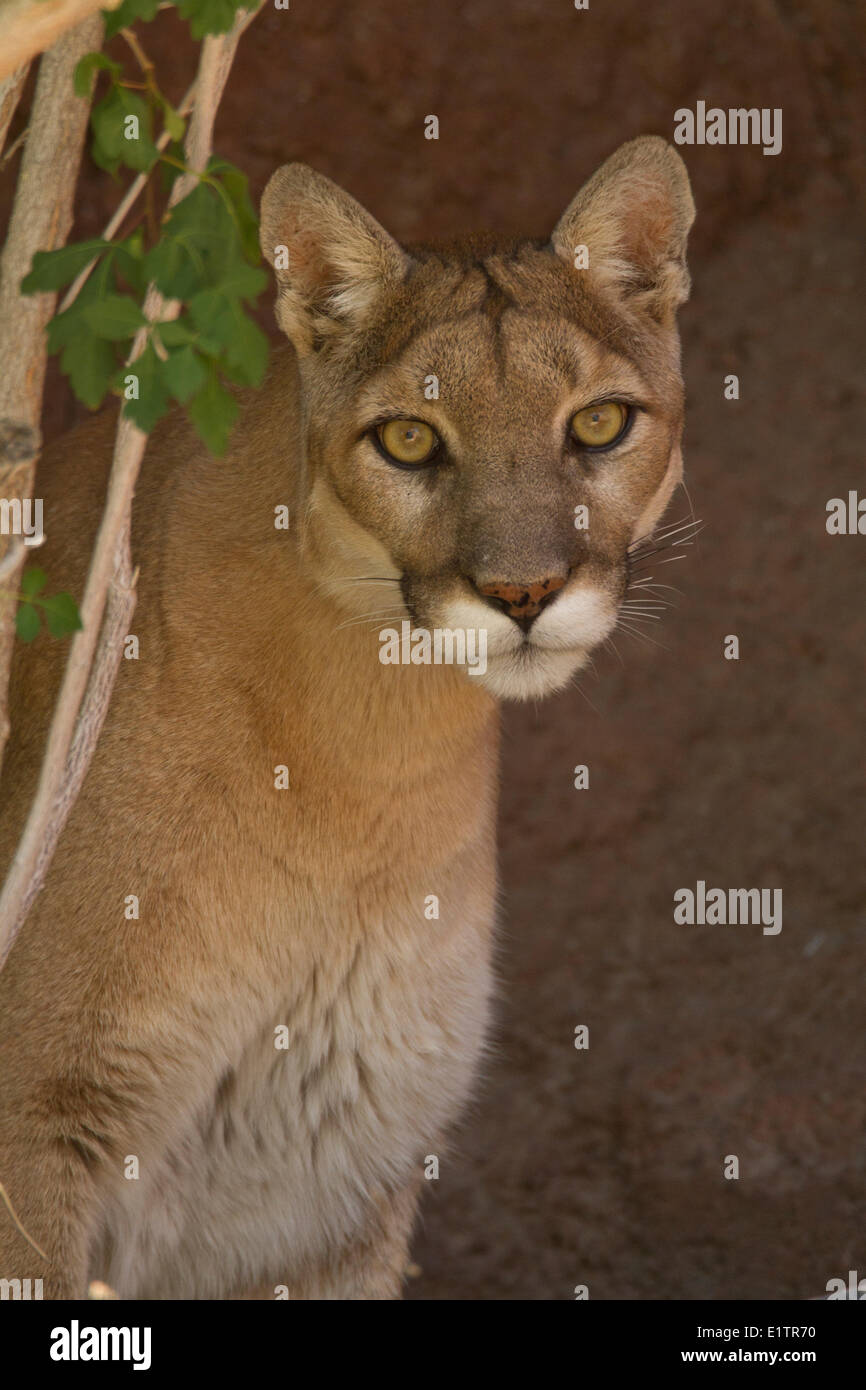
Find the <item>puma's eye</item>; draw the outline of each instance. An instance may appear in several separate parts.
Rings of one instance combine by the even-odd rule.
[[[377,426],[377,434],[383,449],[392,460],[405,465],[423,465],[432,458],[439,446],[439,438],[430,426],[423,422],[405,419],[394,419]]]
[[[590,448],[607,447],[616,441],[623,432],[629,418],[628,407],[618,402],[611,401],[588,407],[576,413],[571,420],[571,430],[578,443]]]

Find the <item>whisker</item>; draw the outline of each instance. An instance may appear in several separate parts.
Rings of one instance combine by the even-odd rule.
[[[661,535],[689,524],[695,524],[697,520],[695,516],[694,508],[689,498],[689,511],[683,516],[665,522],[657,528],[658,534]]]
[[[649,641],[644,635],[633,628],[626,622],[622,622],[618,625],[622,631],[632,636],[641,641]]]
[[[684,521],[671,524],[653,533],[653,539],[657,541],[667,539],[671,536],[703,524],[692,516],[692,517]]]
[[[683,591],[675,586],[660,583],[652,582],[652,575],[646,579],[639,580],[626,586],[630,589],[634,588],[646,590],[655,589],[665,589],[675,593],[682,597]],[[675,605],[671,604],[672,608]]]
[[[628,548],[627,555],[630,576],[654,556],[675,546],[691,545],[704,528],[704,523],[697,519],[692,514],[691,518],[674,522],[651,533]]]
[[[358,583],[393,584],[400,584],[400,578],[372,576],[358,576],[354,577],[336,576],[329,581],[333,583],[353,584]]]
[[[355,625],[393,622],[406,617],[405,613],[390,614],[386,609],[378,611],[373,611],[359,615],[354,615],[333,629],[332,634]]]
[[[637,552],[628,556],[629,568],[631,573],[635,572],[654,556],[662,553],[676,546],[690,546],[694,543],[691,537],[684,537],[676,541],[665,541],[645,551]]]
[[[693,518],[695,514],[694,507],[687,485],[682,478],[679,485],[682,489],[685,495],[689,508],[690,514]]]
[[[691,536],[682,538],[671,543],[673,545],[692,545],[697,537],[705,528],[702,524],[699,529],[693,532]]]
[[[577,680],[576,677],[572,677],[571,683],[578,691],[595,714],[601,717],[600,712],[586,694]]]
[[[621,621],[619,625],[624,631],[628,632],[638,640],[660,648],[663,650],[669,650],[665,645],[650,637],[633,626],[627,621]]]

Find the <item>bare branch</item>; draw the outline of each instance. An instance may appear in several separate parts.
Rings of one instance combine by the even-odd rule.
[[[29,64],[25,62],[16,70],[12,72],[0,81],[0,154],[3,151],[8,130],[19,100],[29,68]]]
[[[25,128],[16,138],[2,157],[0,157],[0,173],[4,169],[7,162],[11,161],[18,150],[25,142],[29,133],[29,128]]]
[[[132,498],[147,438],[132,422],[120,416],[106,504],[94,552],[81,609],[83,627],[72,640],[69,659],[54,714],[36,796],[0,900],[0,969],[42,883],[60,834],[90,762],[108,705],[134,600],[134,581],[129,545]],[[186,160],[192,171],[204,172],[211,150],[214,119],[240,37],[259,7],[239,12],[229,34],[204,39],[196,87],[196,100],[186,139]],[[148,320],[176,316],[179,305],[165,302],[154,286],[149,288],[143,309]],[[178,202],[196,184],[196,172],[183,175],[174,183],[170,203]],[[128,363],[132,366],[147,342],[146,328],[137,334]],[[101,645],[94,662],[98,635]]]
[[[53,249],[64,244],[72,221],[75,186],[88,118],[89,102],[73,95],[72,72],[83,54],[101,45],[102,19],[96,16],[65,37],[41,60],[26,144],[7,239],[0,264],[0,498],[30,498],[40,440],[40,421],[46,357],[45,328],[55,309],[56,294],[24,296],[18,291],[22,277],[29,271],[34,251]],[[9,588],[0,593],[0,766],[9,731],[6,698],[14,634],[15,591],[24,553],[11,568]],[[9,550],[7,538],[0,535],[0,560]]]
[[[17,536],[12,536],[6,554],[0,562],[0,586],[3,586],[10,577],[17,574],[24,557],[25,551],[23,539]]]

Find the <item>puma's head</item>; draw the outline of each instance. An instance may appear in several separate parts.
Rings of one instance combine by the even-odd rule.
[[[425,629],[486,629],[486,685],[496,696],[530,699],[563,686],[616,624],[627,583],[628,547],[654,528],[681,476],[682,385],[675,314],[690,286],[683,253],[695,210],[683,161],[663,139],[647,136],[624,145],[597,171],[568,206],[549,240],[402,249],[349,195],[304,165],[287,165],[274,174],[263,196],[261,244],[278,277],[278,318],[299,356],[306,423],[306,462],[301,484],[302,544],[308,571],[348,614],[382,617],[383,628],[406,616]]]

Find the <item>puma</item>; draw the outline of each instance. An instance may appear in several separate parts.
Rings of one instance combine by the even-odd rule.
[[[103,736],[43,888],[0,977],[0,1177],[19,1222],[48,1257],[41,1259],[0,1204],[0,1277],[43,1278],[46,1298],[81,1298],[97,1277],[125,1298],[208,1299],[264,1297],[381,1299],[399,1297],[425,1162],[442,1156],[483,1054],[492,993],[498,701],[534,699],[565,686],[616,625],[629,579],[629,546],[652,533],[680,479],[683,400],[675,311],[689,292],[684,249],[694,210],[684,163],[667,142],[650,136],[620,147],[572,200],[549,240],[402,249],[351,197],[309,168],[291,164],[275,173],[262,199],[261,246],[277,272],[277,317],[288,338],[260,390],[246,393],[228,457],[213,459],[178,415],[153,432],[134,511],[139,660],[123,661]],[[107,412],[46,451],[39,476],[51,584],[80,593],[104,491],[115,419]],[[65,651],[46,635],[17,654],[0,851],[8,864],[30,800]],[[450,662],[379,661],[379,631],[408,622],[429,632],[484,632],[485,671]],[[289,530],[274,524],[288,505]]]

